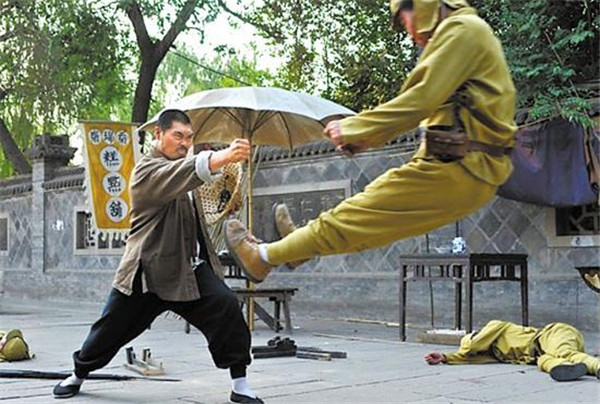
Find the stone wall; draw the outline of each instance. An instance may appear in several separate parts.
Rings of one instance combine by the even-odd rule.
[[[86,206],[82,167],[57,168],[38,160],[34,165],[34,175],[0,181],[0,217],[9,217],[9,252],[0,255],[0,290],[7,295],[49,300],[74,301],[103,301],[110,287],[112,277],[120,259],[119,252],[109,254],[92,251],[85,253],[75,252],[75,210]],[[574,267],[600,264],[598,247],[551,247],[547,219],[552,209],[495,198],[487,207],[460,221],[459,230],[472,252],[526,253],[529,257],[530,322],[535,325],[551,321],[565,321],[583,329],[597,330],[599,321],[599,297],[584,285]],[[386,247],[357,254],[319,258],[294,271],[279,269],[265,282],[265,286],[292,286],[300,289],[292,304],[294,314],[332,318],[364,318],[391,321],[398,321],[398,255],[409,253],[424,253],[427,249],[425,236],[398,242]],[[402,164],[412,153],[415,143],[410,138],[390,145],[383,151],[369,152],[350,160],[334,153],[328,145],[320,144],[303,147],[291,154],[265,149],[260,158],[259,169],[255,177],[255,193],[263,198],[284,188],[289,192],[301,193],[324,184],[350,187],[342,192],[354,195],[387,169]],[[519,289],[517,283],[489,283],[474,285],[474,318],[477,325],[496,317],[520,322]],[[408,324],[426,328],[430,323],[430,290],[427,282],[408,284]],[[437,283],[432,286],[436,327],[452,326],[452,290],[450,285]],[[456,228],[452,224],[428,235],[430,252],[447,251],[450,240],[455,236]]]
[[[37,138],[31,153],[33,160],[33,174],[0,181],[0,217],[8,217],[9,249],[6,254],[0,254],[1,291],[6,294],[25,298],[68,301],[103,301],[109,290],[112,277],[121,255],[97,255],[96,250],[75,254],[75,210],[79,208],[86,210],[83,167],[63,167],[72,156],[74,149],[70,148],[66,137],[44,135]]]
[[[0,216],[8,218],[8,251],[4,253],[0,254],[0,268],[20,271],[31,270],[32,266],[31,257],[32,233],[31,232],[32,207],[31,176],[23,176],[10,181],[5,181],[0,188]]]
[[[74,212],[76,208],[85,208],[85,194],[83,186],[83,171],[80,167],[63,170],[57,177],[45,183],[43,194],[43,207],[34,206],[32,191],[7,198],[0,198],[0,213],[9,217],[9,253],[5,256],[0,255],[0,270],[4,273],[1,289],[4,293],[27,298],[68,301],[73,300],[82,300],[101,301],[107,295],[114,270],[120,259],[120,254],[111,256],[80,254],[75,253],[75,228]],[[36,225],[40,225],[43,236],[43,263],[32,254],[35,249],[32,231]],[[35,209],[45,209],[43,224],[32,222],[32,215]]]

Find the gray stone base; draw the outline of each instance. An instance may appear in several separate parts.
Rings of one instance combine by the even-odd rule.
[[[0,271],[3,275],[3,291],[5,295],[26,299],[68,302],[103,302],[109,293],[114,275],[114,271],[55,271],[42,274],[31,271],[16,271]]]

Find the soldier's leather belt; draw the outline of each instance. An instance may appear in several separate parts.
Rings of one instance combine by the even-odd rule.
[[[471,151],[480,151],[495,157],[501,157],[510,153],[511,148],[498,146],[468,139],[466,133],[461,131],[426,128],[421,130],[424,134],[427,153],[443,161],[454,161],[462,159]]]

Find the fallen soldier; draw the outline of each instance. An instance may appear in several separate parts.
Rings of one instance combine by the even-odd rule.
[[[469,334],[462,338],[459,350],[453,353],[446,353],[432,352],[425,356],[425,361],[432,366],[440,363],[455,364],[477,364],[498,362],[520,364],[536,364],[543,371],[549,373],[551,378],[559,382],[576,380],[587,374],[595,376],[600,379],[600,359],[590,356],[584,352],[584,340],[582,334],[575,328],[565,323],[550,323],[540,330],[504,321],[492,320],[480,330]]]

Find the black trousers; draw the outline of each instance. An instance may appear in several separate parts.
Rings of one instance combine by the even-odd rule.
[[[152,321],[160,314],[168,310],[176,313],[202,332],[206,337],[213,360],[217,367],[230,370],[232,378],[242,377],[246,375],[246,368],[251,362],[250,351],[251,337],[236,295],[214,273],[208,265],[196,268],[195,272],[201,296],[199,300],[187,302],[169,302],[161,299],[154,293],[142,293],[141,278],[142,268],[139,269],[134,281],[132,295],[128,296],[112,288],[101,316],[93,325],[80,350],[74,352],[75,375],[80,378],[84,378],[91,372],[106,366],[123,346],[138,336],[151,325]]]

